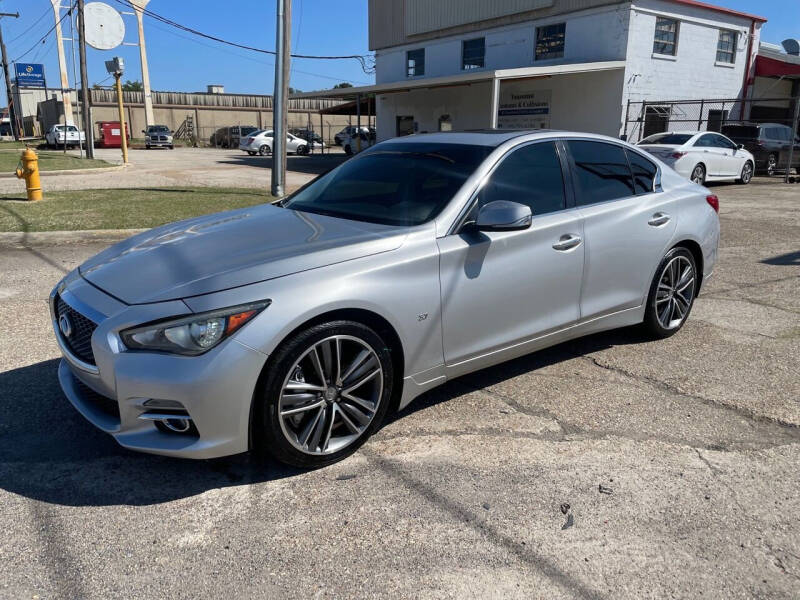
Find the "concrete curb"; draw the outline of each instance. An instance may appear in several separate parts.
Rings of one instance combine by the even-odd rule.
[[[110,244],[123,240],[133,235],[148,230],[146,229],[118,229],[114,230],[89,230],[67,231],[21,232],[0,232],[0,248],[24,248],[36,246],[47,246],[78,243],[104,242]]]
[[[51,176],[66,175],[79,174],[94,173],[109,172],[123,170],[128,166],[126,165],[114,165],[116,166],[104,167],[100,167],[81,169],[44,171],[40,171],[40,177],[45,179]],[[16,178],[16,173],[0,173],[0,178]]]

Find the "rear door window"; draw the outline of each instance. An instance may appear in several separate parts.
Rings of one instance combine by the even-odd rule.
[[[586,205],[618,199],[634,195],[635,187],[624,149],[620,146],[603,142],[575,140],[568,140],[567,144],[575,167],[575,178],[578,186],[576,202],[578,206]]]
[[[625,152],[627,156],[633,176],[636,195],[655,192],[655,180],[657,173],[657,166],[637,152],[626,149]]]

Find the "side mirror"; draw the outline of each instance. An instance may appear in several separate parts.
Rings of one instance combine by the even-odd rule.
[[[739,143],[738,145],[737,143],[737,148],[740,149],[744,149],[744,144]]]
[[[141,132],[143,133],[147,133],[146,130],[142,130]]]
[[[476,219],[475,226],[479,231],[510,231],[526,229],[530,227],[532,220],[532,213],[530,207],[516,202],[501,200],[488,203],[481,208]]]

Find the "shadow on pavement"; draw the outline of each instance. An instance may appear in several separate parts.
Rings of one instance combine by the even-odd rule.
[[[785,266],[800,265],[800,251],[795,251],[780,255],[779,255],[762,260],[761,263],[776,266]]]
[[[0,487],[10,492],[45,502],[69,506],[138,505],[156,504],[195,495],[211,489],[278,479],[300,473],[294,469],[245,454],[221,459],[196,461],[134,453],[119,446],[112,437],[96,429],[79,414],[62,394],[57,379],[58,358],[0,374]]]
[[[74,506],[98,506],[119,504],[138,505],[156,504],[195,495],[214,488],[270,481],[293,476],[302,471],[248,454],[218,459],[197,461],[136,453],[123,449],[108,435],[89,424],[70,404],[62,394],[57,379],[58,358],[0,374],[0,487],[10,492],[49,503]],[[616,345],[639,343],[646,340],[634,328],[599,334],[570,342],[465,376],[421,396],[402,412],[389,416],[388,423],[464,393],[464,385],[474,388],[489,386],[542,367]]]

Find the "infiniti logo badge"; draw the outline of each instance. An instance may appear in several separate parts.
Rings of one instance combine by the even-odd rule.
[[[67,314],[62,314],[58,320],[59,328],[62,334],[65,338],[69,338],[72,334],[72,324]]]

